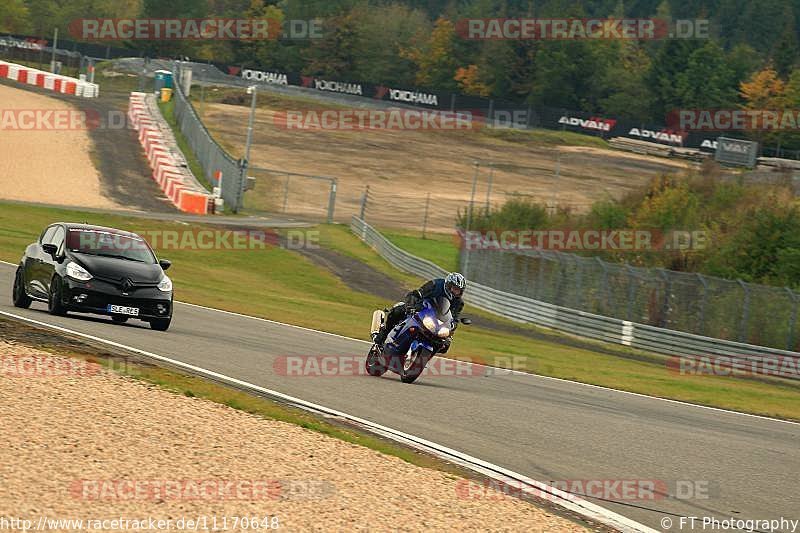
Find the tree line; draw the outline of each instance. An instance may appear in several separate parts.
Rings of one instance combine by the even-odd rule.
[[[82,18],[265,18],[282,21],[321,19],[323,29],[321,38],[288,40],[242,41],[201,40],[189,41],[144,41],[117,43],[154,56],[188,56],[194,59],[288,71],[338,79],[423,88],[590,112],[662,125],[671,111],[684,108],[731,108],[764,106],[797,107],[800,102],[800,73],[797,69],[800,4],[799,0],[637,0],[539,0],[272,0],[5,0],[0,3],[0,32],[26,33],[48,37],[57,26],[63,35],[69,35],[69,22]],[[666,21],[708,19],[708,38],[639,40],[468,40],[458,32],[459,20],[494,17],[513,18],[655,18]],[[783,139],[764,139],[800,149],[800,140],[786,134]]]

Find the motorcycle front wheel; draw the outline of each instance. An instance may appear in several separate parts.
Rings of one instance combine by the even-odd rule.
[[[431,352],[423,348],[418,348],[415,352],[405,357],[400,374],[401,381],[404,383],[412,383],[420,376],[432,354]]]

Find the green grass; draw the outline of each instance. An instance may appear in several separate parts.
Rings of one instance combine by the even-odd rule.
[[[188,141],[178,126],[174,114],[174,98],[167,102],[162,102],[159,98],[158,106],[162,114],[172,131],[178,146],[185,158],[191,171],[200,183],[210,192],[213,188],[211,184],[206,178],[205,174],[199,161],[190,147]]]
[[[279,248],[254,251],[211,251],[171,250],[159,252],[159,256],[171,259],[174,265],[170,272],[176,286],[176,299],[365,339],[372,310],[388,303],[371,295],[350,290],[342,281],[297,253]],[[614,346],[616,355],[592,351],[590,342],[584,347],[574,347],[558,341],[567,337],[556,333],[544,338],[533,338],[474,327],[460,328],[451,356],[507,365],[541,374],[652,395],[783,418],[800,419],[800,384],[777,380],[763,381],[717,377],[689,377],[677,375],[667,370],[665,357]],[[134,231],[187,230],[191,225],[125,218],[121,215],[107,215],[0,202],[0,258],[16,263],[27,244],[35,240],[45,225],[58,220],[75,220],[114,226]],[[320,226],[322,245],[363,260],[411,287],[420,281],[412,276],[396,274],[383,260],[341,226]],[[225,290],[220,290],[219,280],[225,280]]]
[[[439,233],[428,233],[423,240],[419,232],[393,229],[380,229],[379,231],[396,246],[414,255],[432,262],[448,271],[457,271],[459,266],[459,250],[454,235]]]
[[[326,224],[318,226],[320,233],[320,245],[324,247],[358,260],[396,280],[408,289],[415,288],[420,285],[421,279],[416,276],[397,270],[352,233],[347,225],[335,224]]]
[[[100,85],[101,96],[110,93],[128,93],[141,90],[139,75],[126,72],[116,72],[113,68],[113,61],[102,61],[95,64],[95,82]],[[152,79],[144,79],[145,86],[142,88],[146,91],[154,87]]]

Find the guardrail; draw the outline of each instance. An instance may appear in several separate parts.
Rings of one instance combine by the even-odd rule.
[[[668,355],[687,356],[723,356],[742,364],[752,363],[759,364],[767,357],[786,357],[794,361],[795,370],[800,366],[800,353],[713,338],[631,322],[568,308],[497,290],[471,281],[464,301],[474,306],[518,322],[529,323],[589,338]],[[397,247],[371,226],[356,216],[352,216],[351,231],[373,248],[392,265],[401,270],[425,278],[443,277],[447,272],[433,263],[415,256]],[[786,377],[798,377],[796,373],[784,373]]]

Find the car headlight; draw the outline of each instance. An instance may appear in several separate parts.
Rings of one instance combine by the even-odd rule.
[[[87,270],[77,263],[73,262],[69,262],[66,267],[66,273],[69,277],[79,281],[88,281],[92,279],[92,276]]]
[[[171,280],[168,276],[164,275],[164,276],[157,286],[159,290],[163,291],[164,292],[169,292],[173,290],[173,285]]]
[[[441,338],[445,338],[449,337],[450,333],[450,328],[444,326],[438,330],[438,336]]]
[[[423,325],[432,333],[436,333],[436,323],[432,317],[430,316],[426,316],[423,320]]]

